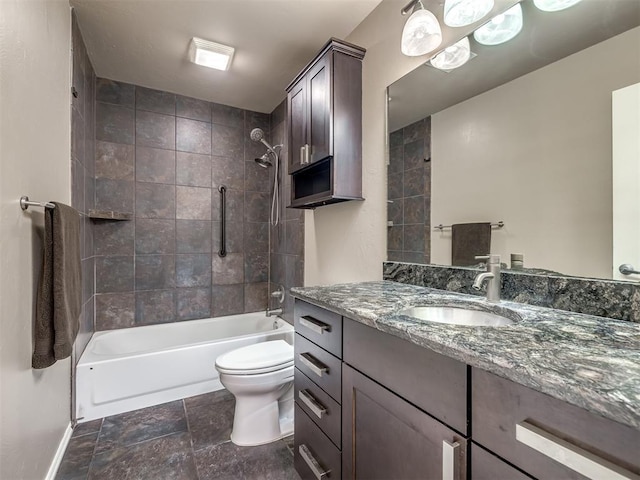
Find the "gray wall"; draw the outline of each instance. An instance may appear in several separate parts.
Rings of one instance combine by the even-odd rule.
[[[268,223],[270,199],[269,173],[255,164],[254,157],[264,154],[264,147],[250,140],[249,131],[258,126],[270,134],[270,116],[105,79],[98,79],[96,85],[96,180],[95,209],[134,213],[132,221],[94,220],[95,235],[96,329],[103,330],[264,310],[267,300]],[[227,185],[227,257],[218,257],[220,216],[218,185]]]
[[[388,222],[394,222],[392,226],[387,225],[387,256],[389,261],[430,263],[430,245],[431,177],[431,117],[427,117],[392,133],[389,138],[388,193]]]
[[[85,47],[74,12],[72,19],[72,46],[73,52],[72,83],[77,95],[72,96],[71,121],[71,166],[72,188],[71,205],[81,213],[82,275],[83,282],[82,301],[82,309],[78,337],[74,345],[76,361],[84,350],[94,330],[94,262],[93,227],[87,212],[94,207],[94,198],[95,182],[94,178],[95,138],[95,108],[94,97],[96,76]]]
[[[283,318],[293,324],[293,299],[288,293],[289,289],[294,286],[303,286],[304,277],[304,216],[302,210],[285,208],[291,203],[291,178],[287,173],[287,168],[289,161],[289,155],[287,141],[287,107],[285,99],[271,114],[271,134],[274,144],[283,144],[280,156],[280,177],[279,181],[281,186],[280,205],[280,225],[271,228],[271,255],[272,267],[271,272],[272,290],[276,290],[278,285],[284,286],[287,292],[284,304],[280,306],[275,300],[271,302],[272,308],[282,307],[284,311]]]

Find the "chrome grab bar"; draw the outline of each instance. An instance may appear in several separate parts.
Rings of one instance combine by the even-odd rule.
[[[226,251],[226,186],[222,185],[218,189],[220,193],[220,206],[221,210],[220,225],[220,249],[218,253],[220,257],[225,257],[227,252]]]

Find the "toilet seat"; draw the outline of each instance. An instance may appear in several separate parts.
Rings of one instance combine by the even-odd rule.
[[[267,373],[284,369],[293,365],[293,360],[294,354],[293,347],[283,340],[274,340],[242,347],[222,355],[217,358],[215,364],[216,369],[221,373],[232,375],[251,375]]]

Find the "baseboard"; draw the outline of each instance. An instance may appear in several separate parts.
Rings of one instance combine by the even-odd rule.
[[[59,468],[72,435],[73,430],[70,422],[69,423],[59,444],[57,450],[47,473],[45,480],[54,480]]]

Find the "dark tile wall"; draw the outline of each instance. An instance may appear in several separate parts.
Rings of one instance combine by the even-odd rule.
[[[275,145],[282,144],[280,159],[279,183],[280,187],[280,223],[275,227],[271,227],[271,272],[272,290],[276,290],[280,286],[284,286],[286,293],[285,302],[281,305],[275,300],[271,300],[271,308],[283,307],[283,318],[293,324],[293,299],[288,292],[291,287],[298,286],[303,286],[304,258],[304,216],[302,210],[285,208],[290,203],[291,193],[291,178],[285,170],[288,163],[288,147],[286,139],[287,125],[286,99],[271,113],[271,137]],[[271,181],[273,182],[273,169],[270,169]]]
[[[611,318],[640,323],[640,285],[634,282],[630,282],[527,273],[510,271],[501,271],[501,299],[544,307]],[[474,278],[483,270],[469,267],[457,267],[388,262],[383,263],[383,279],[392,281],[479,296],[485,295],[484,290],[480,292],[471,288]]]
[[[429,263],[430,257],[431,144],[431,117],[426,118],[391,133],[389,140],[388,191],[387,257],[389,261],[399,261],[421,263]]]
[[[264,152],[264,147],[250,140],[249,131],[258,126],[270,135],[270,115],[244,110],[100,78],[96,82],[96,140],[95,201],[97,209],[133,213],[133,221],[95,221],[95,248],[96,330],[104,330],[265,310],[267,303],[267,279],[269,196],[270,189],[269,174],[252,160]],[[218,188],[227,185],[227,256],[220,258],[220,196]]]
[[[81,213],[81,259],[83,284],[82,299],[82,307],[78,337],[74,345],[74,357],[77,362],[94,331],[94,251],[93,226],[88,216],[88,210],[94,208],[95,181],[94,176],[95,166],[94,162],[95,138],[95,113],[94,94],[96,77],[85,47],[74,12],[72,18],[72,41],[73,57],[72,84],[76,95],[72,95],[71,114],[71,162],[72,194],[71,205]]]

